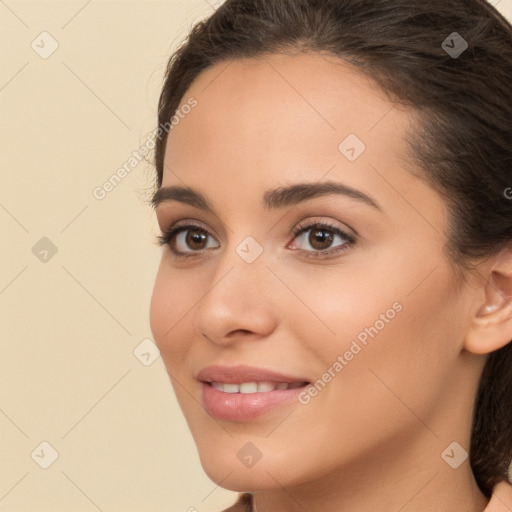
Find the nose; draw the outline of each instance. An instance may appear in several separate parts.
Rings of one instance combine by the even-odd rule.
[[[276,329],[279,294],[276,289],[279,283],[267,267],[263,258],[248,264],[235,253],[233,257],[228,258],[212,272],[212,277],[207,286],[203,297],[195,309],[195,326],[198,332],[211,342],[220,345],[227,345],[235,343],[243,339],[262,339],[267,337]]]

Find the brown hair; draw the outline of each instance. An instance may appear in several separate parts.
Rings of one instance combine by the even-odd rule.
[[[194,80],[203,70],[223,61],[294,51],[327,53],[351,63],[375,81],[396,102],[410,107],[419,116],[414,131],[406,137],[419,171],[418,175],[442,195],[448,205],[450,230],[445,250],[456,270],[472,270],[479,259],[495,255],[512,241],[512,203],[504,193],[512,184],[512,26],[498,11],[484,0],[299,0],[227,0],[213,14],[193,27],[187,39],[169,60],[159,103],[158,117],[160,126],[168,122],[177,110],[184,95]],[[495,484],[506,479],[512,456],[512,342],[488,356],[475,401],[470,450],[470,464],[480,489],[489,498]],[[167,136],[155,141],[156,188],[161,187]],[[454,32],[459,33],[469,46],[459,55],[449,54]]]

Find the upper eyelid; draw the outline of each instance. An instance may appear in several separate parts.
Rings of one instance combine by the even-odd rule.
[[[169,232],[170,231],[176,232],[181,229],[186,230],[192,228],[202,229],[210,235],[215,234],[216,238],[215,230],[213,230],[213,234],[211,228],[204,226],[204,223],[194,220],[181,220],[174,223],[168,228],[165,231]]]
[[[344,232],[348,235],[352,236],[358,236],[358,233],[352,228],[343,223],[343,226],[337,226],[332,223],[340,221],[320,220],[316,220],[304,220],[297,223],[295,225],[291,230],[292,232],[300,232],[301,230],[310,229],[318,225],[327,227]],[[160,229],[164,232],[174,231],[178,229],[185,228],[195,227],[206,230],[210,235],[212,230],[210,227],[206,227],[202,221],[183,219],[171,223],[169,227]],[[355,233],[353,235],[349,232]],[[321,215],[316,217],[322,217]]]

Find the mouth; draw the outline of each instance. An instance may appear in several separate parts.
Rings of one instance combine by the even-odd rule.
[[[215,382],[205,382],[206,384],[219,391],[232,394],[239,393],[243,394],[264,393],[272,392],[278,390],[297,389],[308,385],[308,382],[275,382],[265,381],[257,382],[244,382],[239,384],[235,383]]]
[[[235,367],[219,366],[210,366],[200,371],[196,378],[200,383],[202,390],[202,402],[209,415],[220,420],[239,422],[252,420],[288,405],[298,404],[297,396],[311,383],[304,378],[284,375],[277,372],[260,368],[241,365]]]

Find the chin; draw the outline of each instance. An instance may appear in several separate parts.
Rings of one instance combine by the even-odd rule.
[[[293,460],[292,454],[287,452],[284,446],[280,449],[270,443],[264,446],[262,437],[253,441],[258,444],[262,451],[258,453],[255,447],[247,437],[235,434],[228,442],[214,442],[206,436],[201,438],[202,442],[198,443],[198,451],[202,467],[207,476],[215,483],[225,489],[238,492],[251,492],[305,484],[313,475],[311,471],[306,471],[305,465]]]
[[[238,492],[252,492],[262,490],[268,490],[277,488],[280,484],[286,486],[288,482],[279,480],[279,485],[271,475],[282,475],[282,471],[276,468],[268,469],[261,460],[256,466],[249,468],[245,468],[241,466],[234,465],[231,461],[213,460],[201,460],[202,467],[206,474],[214,483],[227,490]]]

